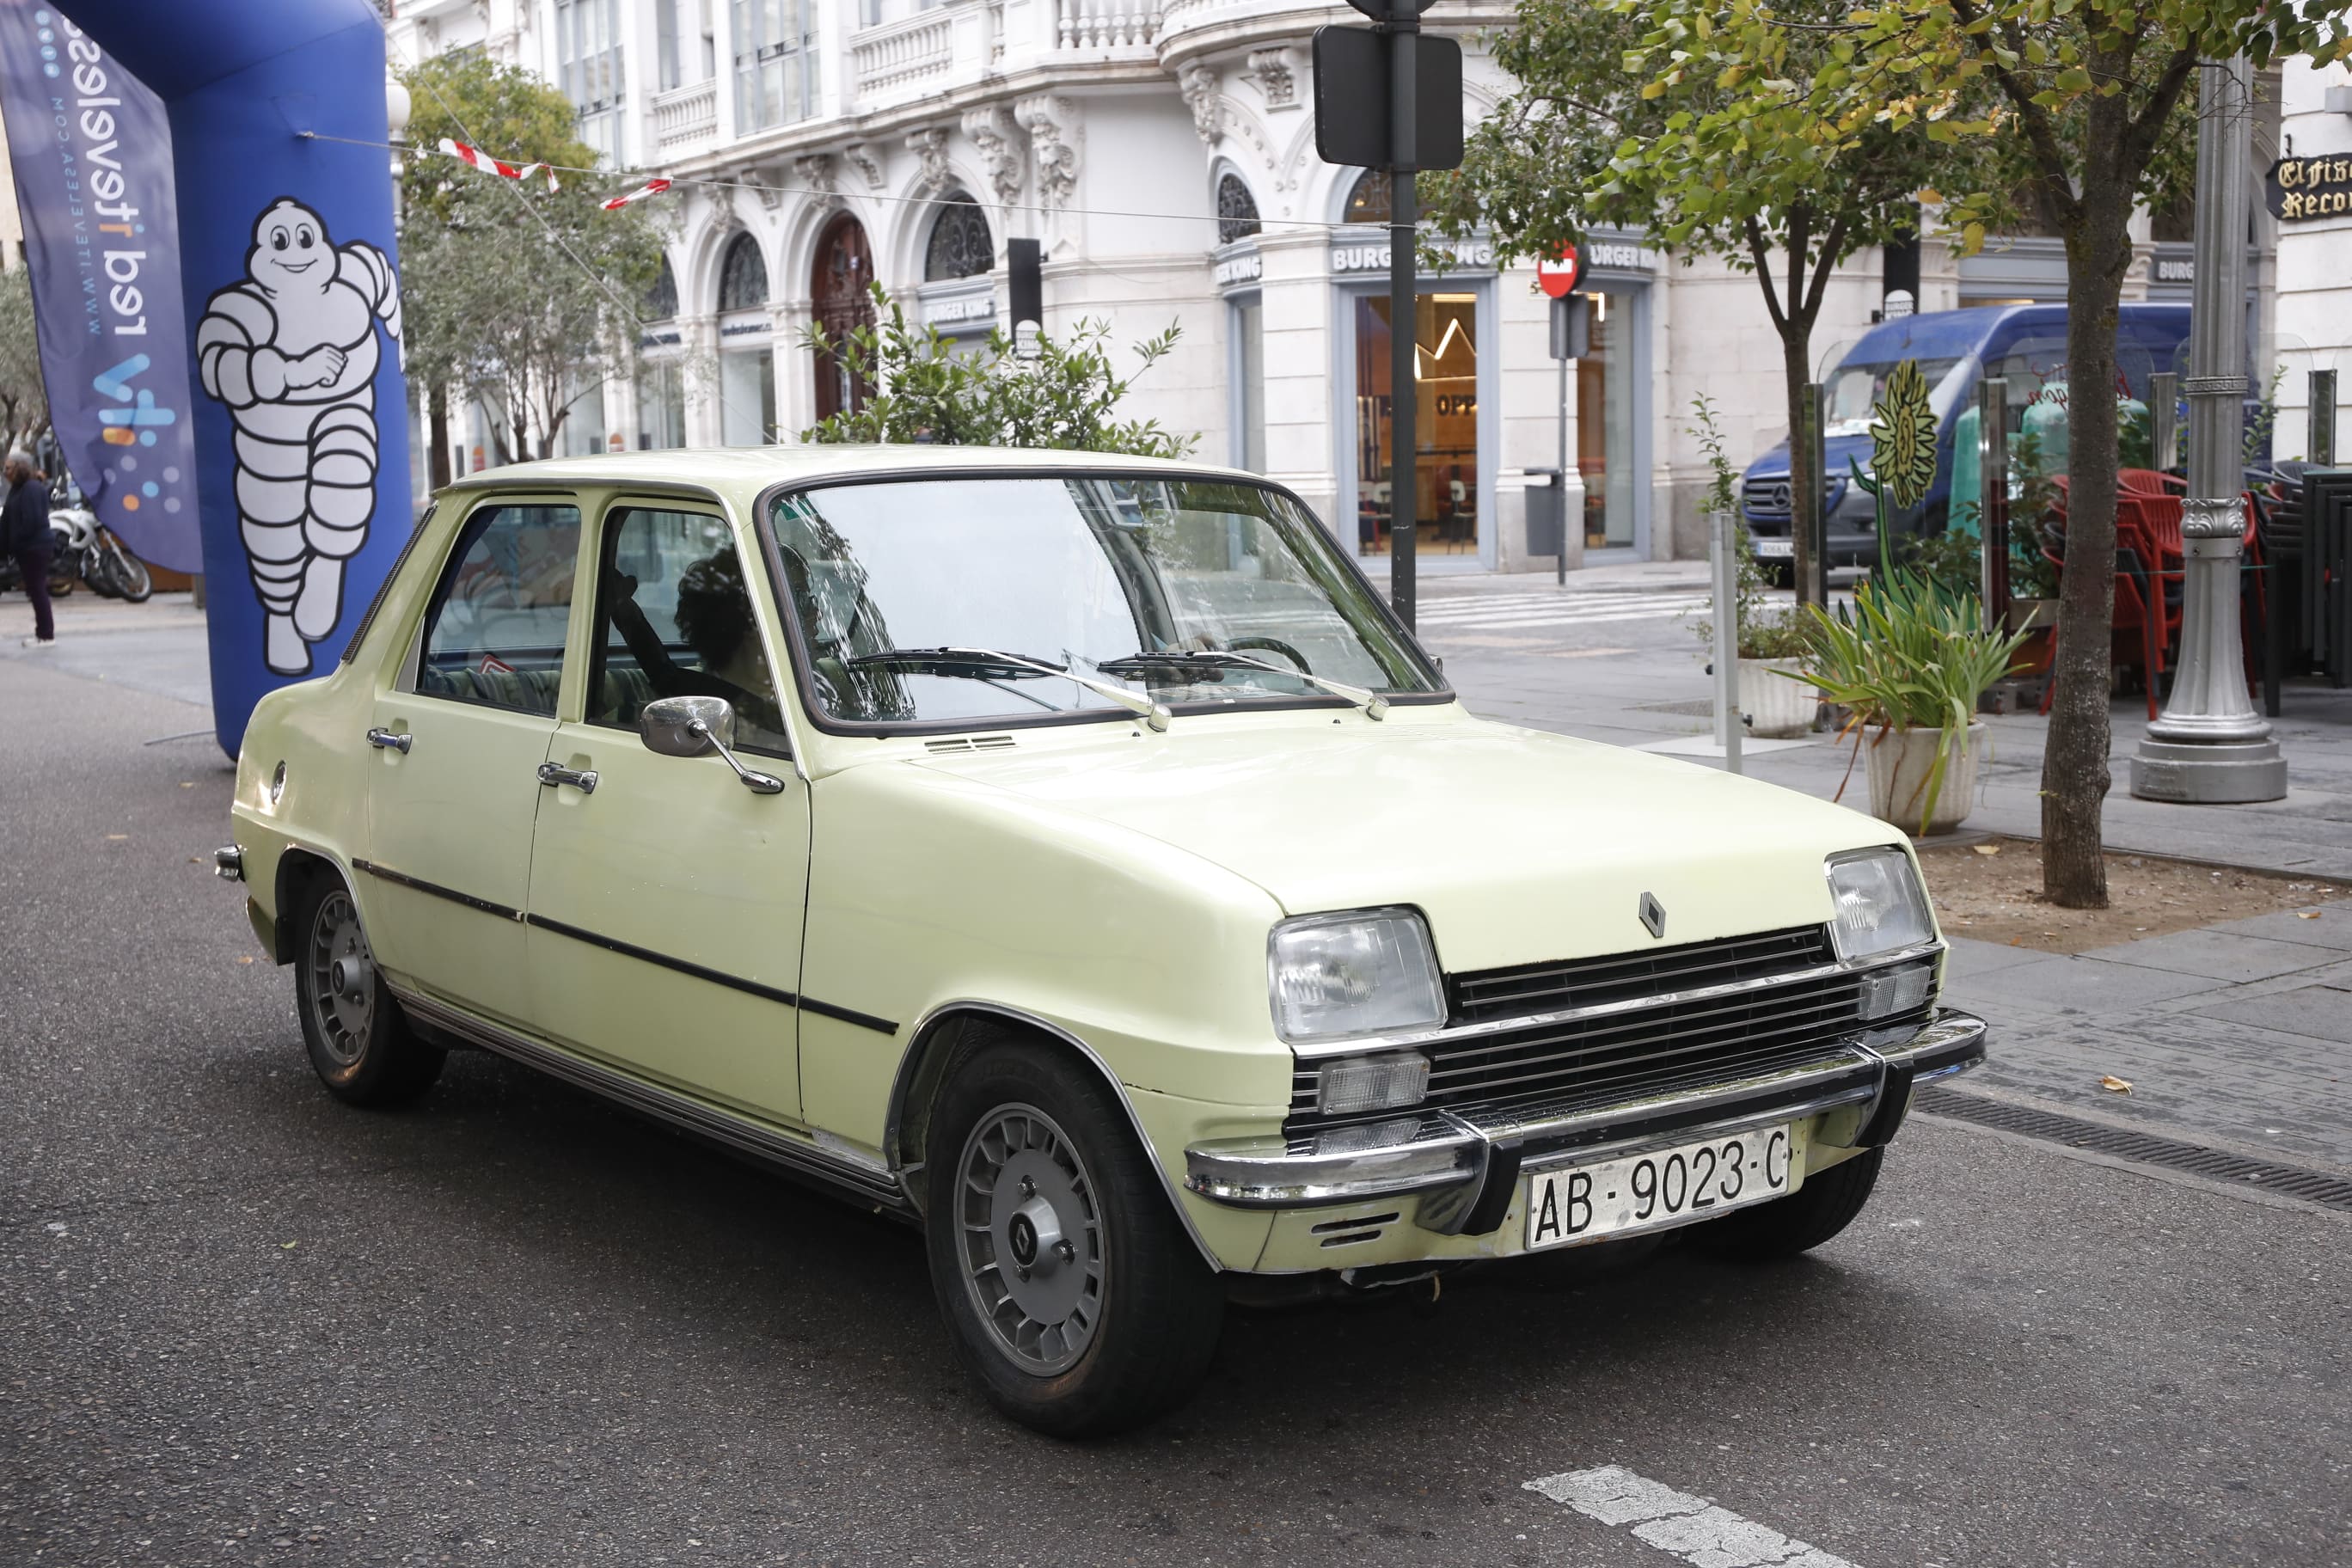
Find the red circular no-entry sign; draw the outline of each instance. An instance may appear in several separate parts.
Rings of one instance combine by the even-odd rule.
[[[1575,245],[1563,244],[1555,258],[1539,261],[1538,267],[1538,282],[1544,292],[1553,299],[1564,298],[1574,290],[1580,277],[1581,263]]]

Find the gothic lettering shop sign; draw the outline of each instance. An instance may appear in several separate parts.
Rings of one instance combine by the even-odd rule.
[[[2323,156],[2283,158],[2273,164],[2266,179],[2267,204],[2273,216],[2284,221],[2352,216],[2352,153]]]

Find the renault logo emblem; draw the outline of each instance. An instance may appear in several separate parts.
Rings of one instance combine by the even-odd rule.
[[[1663,939],[1665,922],[1665,911],[1654,895],[1645,891],[1642,896],[1638,908],[1639,919],[1654,938]]]

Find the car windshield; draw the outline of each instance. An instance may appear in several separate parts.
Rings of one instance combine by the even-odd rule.
[[[1832,372],[1825,392],[1825,434],[1832,437],[1866,435],[1875,416],[1874,405],[1885,397],[1887,382],[1902,361],[1877,363],[1844,363]],[[1929,388],[1940,391],[1946,375],[1959,363],[1958,357],[1920,359],[1919,369]]]
[[[1442,679],[1337,554],[1325,530],[1289,497],[1250,483],[1094,475],[854,483],[782,495],[769,517],[792,598],[812,700],[821,718],[855,723],[955,723],[1125,710],[1103,688],[1123,689],[1171,706],[1349,700],[1333,685],[1392,695],[1442,691]]]

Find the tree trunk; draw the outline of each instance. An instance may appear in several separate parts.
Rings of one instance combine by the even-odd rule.
[[[2099,147],[2120,137],[2120,126],[2103,126],[2099,106],[2092,110],[2079,216],[2067,232],[2068,294],[2069,498],[2053,702],[2047,731],[2042,795],[2043,896],[2063,908],[2100,909],[2109,903],[2102,849],[2102,802],[2110,785],[2111,717],[2109,705],[2118,455],[2116,382],[2119,291],[2133,252],[2126,227],[2131,207],[2131,186]]]
[[[450,407],[446,384],[437,379],[432,384],[428,397],[430,442],[429,483],[436,492],[452,483],[450,451]]]
[[[1810,381],[1809,325],[1791,317],[1779,325],[1783,347],[1784,389],[1790,425],[1790,526],[1793,543],[1791,570],[1798,604],[1813,603],[1812,542],[1808,522],[1811,512],[1807,498],[1818,498],[1822,489],[1821,477],[1812,471],[1812,449],[1805,436],[1808,411],[1805,389]]]

